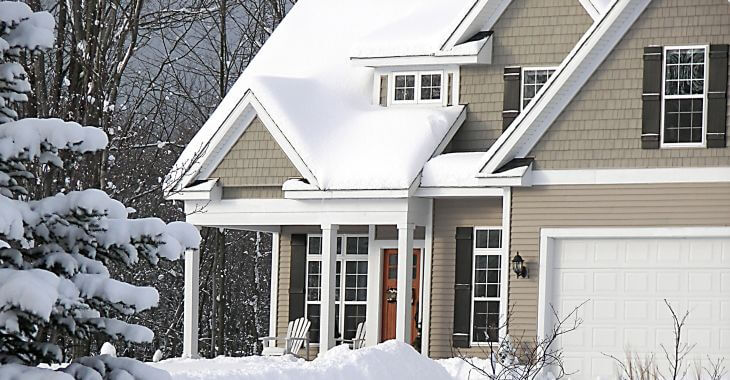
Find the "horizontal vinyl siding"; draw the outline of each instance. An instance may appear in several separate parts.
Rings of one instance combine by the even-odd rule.
[[[643,48],[652,45],[669,46],[685,45],[730,44],[730,6],[726,0],[665,0],[651,2],[644,12],[542,138],[530,154],[535,158],[535,169],[647,168],[668,167],[707,167],[730,166],[730,148],[703,148],[641,149],[642,113]],[[730,112],[726,124],[730,124]]]
[[[541,228],[618,227],[655,227],[730,226],[730,184],[673,184],[662,185],[543,186],[530,188],[514,188],[512,194],[511,239],[511,257],[518,251],[528,264],[530,278],[516,280],[511,276],[509,292],[510,304],[515,309],[509,330],[512,335],[531,337],[535,336],[537,321],[539,250],[539,234]]]
[[[472,199],[448,200],[438,199],[434,201],[433,228],[433,242],[431,307],[430,346],[429,356],[436,358],[452,357],[451,337],[453,329],[455,261],[455,235],[456,227],[481,226],[502,226],[502,198],[470,198]],[[478,348],[462,350],[467,356],[484,356],[484,352]]]

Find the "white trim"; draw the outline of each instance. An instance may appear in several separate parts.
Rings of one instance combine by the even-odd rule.
[[[184,254],[185,261],[184,274],[184,307],[183,326],[184,330],[183,345],[183,352],[182,357],[195,359],[199,357],[198,349],[199,337],[199,284],[200,254],[199,250],[193,250],[187,249]]]
[[[538,338],[544,337],[552,320],[546,295],[551,294],[548,279],[549,263],[554,252],[554,242],[558,239],[581,238],[683,238],[725,238],[730,237],[730,227],[652,227],[646,228],[633,227],[629,228],[544,228],[540,230],[539,283],[538,316]]]
[[[530,105],[525,112],[522,112],[506,131],[498,139],[484,155],[477,169],[479,177],[487,177],[515,157],[526,157],[544,134],[602,63],[652,0],[627,0],[614,2],[601,20],[593,24],[563,61],[542,92]]]
[[[238,139],[247,129],[257,115],[268,131],[296,168],[312,185],[319,186],[315,177],[301,157],[250,89],[226,116],[223,121],[208,140],[197,149],[203,152],[188,169],[172,190],[172,192],[182,189],[197,178],[208,178]],[[199,153],[190,143],[177,161],[171,172],[177,169],[182,170],[194,156]],[[169,189],[173,184],[166,183],[165,189]]]
[[[477,54],[465,54],[451,53],[448,51],[423,54],[396,56],[380,56],[368,57],[364,56],[350,57],[350,64],[357,67],[391,67],[414,66],[439,65],[486,65],[492,63],[493,35],[485,39],[484,44],[480,49]]]
[[[397,276],[396,326],[396,334],[395,339],[398,341],[411,344],[412,296],[413,258],[415,224],[411,223],[398,223],[397,227],[398,231]]]
[[[476,301],[487,302],[500,301],[499,320],[500,326],[505,318],[503,311],[504,305],[507,301],[507,284],[504,280],[504,263],[508,260],[509,254],[505,255],[504,238],[504,228],[501,226],[473,226],[472,251],[471,282],[472,286],[471,288],[470,309],[471,307],[469,334],[471,347],[490,346],[496,342],[480,342],[474,341],[474,336],[473,332],[474,326],[474,305]],[[500,293],[500,297],[480,297],[478,301],[475,296],[475,287],[476,256],[496,256],[500,256],[500,285],[499,289]],[[502,238],[500,242],[500,248],[476,248],[476,241],[477,243],[476,232],[482,230],[500,231]],[[506,332],[500,328],[499,334],[501,339]]]
[[[453,32],[444,43],[441,50],[448,50],[465,41],[478,32],[484,30],[491,30],[511,2],[511,0],[476,0],[463,19],[459,21]]]
[[[536,170],[532,172],[532,185],[570,185],[593,184],[597,185],[604,184],[643,184],[676,183],[730,183],[730,167],[708,167],[706,168],[669,168],[647,169],[600,169],[594,170],[590,169],[568,170]]]
[[[602,16],[599,9],[595,6],[591,0],[579,0],[579,1],[591,18],[595,21],[599,20]]]
[[[503,284],[502,290],[504,291],[503,297],[504,301],[500,305],[500,326],[503,326],[500,330],[500,341],[506,337],[508,332],[509,294],[509,287],[511,264],[511,251],[510,247],[511,237],[511,208],[512,196],[510,187],[503,188],[502,207],[502,248],[505,253],[502,265],[502,276],[501,280]]]
[[[382,251],[377,245],[375,240],[376,226],[371,224],[368,230],[369,245],[368,248],[368,278],[366,320],[366,346],[373,346],[378,344],[381,333],[381,320],[382,276],[383,258]]]
[[[385,189],[383,190],[288,190],[284,191],[284,197],[287,199],[298,199],[303,200],[312,199],[316,199],[320,200],[325,199],[365,199],[402,198],[407,198],[409,195],[409,189]]]
[[[278,336],[277,328],[278,306],[278,290],[279,268],[280,240],[280,232],[273,232],[272,235],[271,270],[270,289],[270,305],[269,328],[269,336]],[[276,346],[276,341],[273,341],[269,344],[274,347]]]
[[[467,187],[441,188],[419,187],[413,195],[417,197],[434,198],[472,197],[501,197],[503,193],[502,188],[494,187],[473,187],[465,188]]]
[[[389,86],[389,104],[394,106],[401,105],[440,105],[444,106],[446,97],[444,91],[446,82],[445,80],[446,70],[440,69],[442,70],[424,70],[402,71],[393,71],[390,75],[391,79],[388,81],[394,85]],[[422,83],[422,75],[440,75],[441,79],[440,86],[440,99],[421,100]],[[396,86],[395,85],[397,76],[414,76],[414,100],[396,100],[395,97]]]
[[[422,291],[421,300],[422,310],[421,315],[421,354],[428,357],[430,353],[430,334],[431,312],[432,272],[433,248],[433,199],[428,204],[428,222],[425,227],[424,249],[422,251],[422,258],[421,287]],[[414,241],[414,247],[417,247],[416,241]]]
[[[709,45],[687,45],[685,46],[664,46],[662,54],[662,81],[660,99],[661,103],[660,142],[660,148],[664,149],[685,148],[706,148],[708,95],[709,81],[709,68],[710,64],[709,59]],[[705,53],[703,80],[703,93],[692,95],[666,95],[666,82],[667,84],[666,72],[667,64],[666,59],[668,50],[681,50],[683,49],[704,49]],[[678,100],[683,99],[703,99],[702,140],[700,143],[664,143],[665,127],[665,110],[666,100],[671,100],[674,99]]]

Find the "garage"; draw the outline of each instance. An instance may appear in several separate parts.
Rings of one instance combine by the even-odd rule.
[[[629,229],[545,229],[541,230],[540,305],[539,332],[553,327],[551,304],[562,317],[581,305],[578,314],[583,322],[577,330],[564,336],[558,343],[564,351],[564,362],[573,379],[594,379],[616,374],[616,363],[606,355],[624,359],[628,352],[644,356],[654,353],[660,369],[666,364],[660,345],[673,349],[672,317],[664,301],[668,300],[679,315],[690,311],[683,339],[695,345],[691,361],[709,356],[730,358],[730,231],[725,228],[674,228],[652,229],[633,228]]]

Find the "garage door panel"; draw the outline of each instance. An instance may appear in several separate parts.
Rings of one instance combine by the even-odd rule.
[[[730,239],[666,238],[624,238],[620,239],[558,239],[553,246],[555,250],[548,265],[550,275],[548,289],[549,303],[555,305],[559,315],[564,316],[586,301],[578,314],[584,322],[578,330],[563,337],[559,343],[565,350],[566,366],[569,370],[579,370],[581,374],[573,375],[572,379],[594,379],[599,376],[613,376],[617,365],[603,353],[613,355],[623,360],[628,352],[663,356],[661,346],[672,347],[674,339],[673,321],[664,300],[668,300],[680,316],[687,310],[691,312],[684,335],[685,342],[698,345],[694,353],[702,357],[730,356]]]

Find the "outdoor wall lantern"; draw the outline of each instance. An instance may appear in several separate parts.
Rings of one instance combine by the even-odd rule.
[[[518,278],[528,278],[528,270],[526,265],[523,259],[520,255],[518,251],[512,261],[513,270]]]

